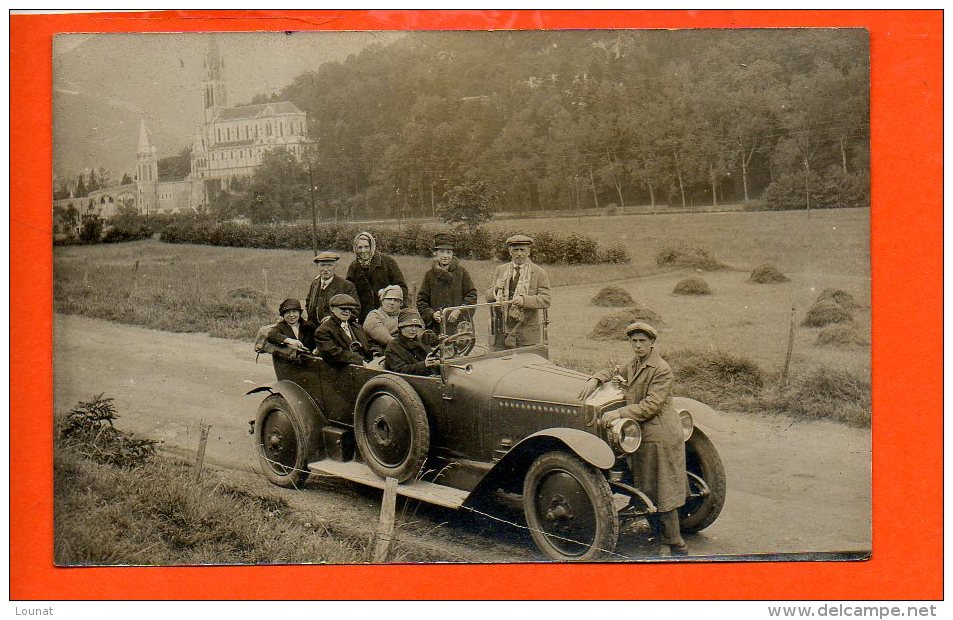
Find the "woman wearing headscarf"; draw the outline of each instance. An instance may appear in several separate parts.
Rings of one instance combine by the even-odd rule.
[[[356,257],[349,267],[346,279],[352,282],[355,286],[361,308],[358,320],[362,323],[370,311],[380,307],[381,303],[377,295],[378,291],[390,285],[398,285],[402,290],[405,299],[408,291],[402,272],[393,258],[377,251],[376,242],[373,236],[369,232],[363,231],[354,237],[353,247]]]
[[[403,290],[398,286],[394,285],[386,287],[378,292],[378,296],[381,302],[381,307],[373,310],[367,314],[363,324],[364,330],[369,339],[372,349],[382,352],[398,333],[398,318],[403,302]]]

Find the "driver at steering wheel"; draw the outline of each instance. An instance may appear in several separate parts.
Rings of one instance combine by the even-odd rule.
[[[398,318],[398,336],[388,344],[385,351],[385,363],[387,369],[399,373],[419,375],[427,375],[436,374],[436,369],[439,365],[439,360],[433,356],[431,347],[420,341],[418,336],[424,330],[424,324],[418,312],[411,309],[402,309]]]

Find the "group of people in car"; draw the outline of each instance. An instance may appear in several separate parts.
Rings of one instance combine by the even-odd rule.
[[[353,247],[356,258],[347,269],[346,277],[337,276],[336,267],[341,256],[331,251],[323,251],[313,259],[319,273],[311,283],[304,309],[297,298],[288,298],[278,307],[281,320],[268,332],[267,341],[320,356],[330,364],[361,364],[383,355],[387,369],[408,374],[429,375],[439,363],[430,354],[432,349],[419,338],[425,329],[453,334],[458,323],[470,317],[457,307],[478,303],[478,293],[469,274],[455,255],[455,243],[451,234],[436,234],[432,250],[434,258],[411,305],[408,299],[408,288],[401,270],[394,258],[378,251],[375,238],[369,232],[361,232],[354,238]],[[493,346],[497,349],[520,347],[539,343],[542,338],[539,311],[549,307],[551,301],[549,278],[545,271],[529,259],[534,239],[525,235],[512,235],[506,242],[512,260],[496,268],[492,283],[485,293],[485,300],[510,302],[499,309],[500,319]]]

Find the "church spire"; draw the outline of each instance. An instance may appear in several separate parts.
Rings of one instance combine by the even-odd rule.
[[[205,119],[206,123],[211,122],[227,105],[227,96],[224,78],[224,62],[215,35],[209,35],[207,47],[204,58],[205,77],[204,86],[204,99]]]

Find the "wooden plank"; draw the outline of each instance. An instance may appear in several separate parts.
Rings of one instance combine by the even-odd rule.
[[[420,480],[414,480],[397,485],[396,491],[397,495],[408,497],[432,504],[454,509],[460,508],[468,496],[469,492]],[[375,474],[365,464],[354,461],[342,462],[327,459],[309,464],[309,469],[319,474],[328,474],[379,489],[385,489],[385,481]]]
[[[386,562],[392,545],[395,523],[397,480],[393,477],[386,478],[379,523],[373,557],[373,562]]]

